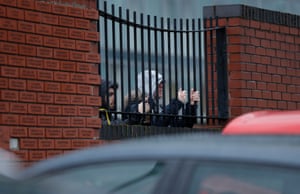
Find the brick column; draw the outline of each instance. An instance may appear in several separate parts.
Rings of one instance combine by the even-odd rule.
[[[212,6],[204,8],[204,17],[208,26],[212,17],[215,26],[215,17],[219,18],[218,26],[226,26],[227,39],[228,73],[229,99],[229,111],[232,118],[247,112],[252,111],[268,109],[285,110],[293,110],[300,109],[300,21],[300,16],[272,11],[240,5],[227,5],[223,6]]]
[[[98,114],[98,108],[100,104],[99,89],[100,79],[98,68],[100,62],[98,22],[99,18],[95,0],[40,1],[36,0],[0,0],[0,90],[0,121],[1,147],[15,152],[24,161],[30,163],[72,150],[101,143],[98,139],[98,129],[101,123]],[[18,148],[11,148],[10,141],[18,143]]]

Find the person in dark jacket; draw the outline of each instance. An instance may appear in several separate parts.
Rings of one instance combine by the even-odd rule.
[[[118,84],[113,82],[104,80],[102,78],[101,83],[100,90],[101,102],[102,102],[100,110],[100,116],[102,120],[102,124],[105,125],[110,125],[117,121],[114,116],[110,113],[110,111],[114,111],[116,110],[115,99],[116,91],[118,88]]]
[[[191,90],[190,97],[190,102],[186,103],[186,91],[181,89],[178,90],[177,94],[177,98],[171,100],[169,104],[165,106],[161,105],[160,101],[163,95],[164,81],[162,75],[154,70],[149,71],[147,70],[143,72],[139,73],[137,79],[138,86],[138,90],[135,96],[131,94],[132,97],[127,100],[127,105],[124,112],[133,113],[135,114],[129,114],[126,118],[128,124],[136,124],[149,125],[169,127],[192,127],[196,121],[195,117],[190,117],[196,115],[197,103],[200,99],[198,91]],[[147,114],[148,113],[152,113],[151,115]]]

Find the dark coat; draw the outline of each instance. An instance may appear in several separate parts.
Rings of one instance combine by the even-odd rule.
[[[141,101],[134,101],[129,103],[124,112],[133,113],[133,114],[127,115],[125,119],[127,123],[132,125],[137,124],[157,126],[168,127],[193,127],[193,124],[196,123],[196,118],[191,116],[196,116],[197,105],[190,105],[189,103],[185,105],[177,99],[173,99],[169,104],[164,107],[160,105],[156,101],[152,99],[148,99],[149,105],[150,103],[151,114],[149,115],[138,113],[138,106]],[[182,115],[179,116],[178,114],[181,109],[183,110]]]
[[[113,125],[123,123],[122,120],[116,118],[110,111],[115,111],[115,109],[111,109],[109,106],[108,99],[108,93],[110,88],[115,89],[115,90],[118,89],[118,84],[113,82],[102,79],[101,82],[100,90],[101,102],[102,104],[100,110],[99,108],[100,113],[100,117],[102,121],[102,125]]]

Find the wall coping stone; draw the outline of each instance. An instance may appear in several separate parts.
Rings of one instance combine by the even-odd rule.
[[[206,19],[218,17],[221,18],[228,17],[240,17],[246,19],[254,20],[262,22],[264,22],[292,27],[300,27],[300,16],[292,14],[275,11],[254,7],[238,4],[234,5],[223,5],[209,6],[205,6],[203,9],[203,18]]]

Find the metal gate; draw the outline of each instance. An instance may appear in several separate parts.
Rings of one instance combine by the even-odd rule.
[[[211,20],[203,24],[202,19],[176,19],[151,17],[150,15],[139,14],[125,10],[120,7],[117,10],[113,4],[110,8],[104,1],[103,10],[99,10],[100,16],[100,45],[101,63],[99,68],[99,72],[103,80],[110,81],[114,83],[118,83],[119,87],[115,92],[117,94],[115,99],[116,109],[112,110],[108,109],[108,113],[121,120],[129,115],[135,113],[129,113],[124,111],[126,107],[126,100],[137,97],[139,89],[137,75],[146,70],[154,70],[160,73],[164,82],[163,96],[161,99],[162,106],[167,105],[172,99],[177,97],[177,92],[179,88],[187,91],[187,99],[190,98],[190,90],[192,89],[200,91],[200,99],[195,117],[198,125],[214,124],[217,125],[228,119],[227,61],[226,50],[226,32],[224,28],[213,25],[213,21],[217,23],[217,19]],[[164,115],[167,117],[172,117],[175,115]],[[125,128],[130,128],[127,124]]]

